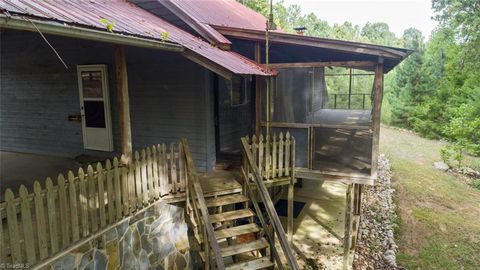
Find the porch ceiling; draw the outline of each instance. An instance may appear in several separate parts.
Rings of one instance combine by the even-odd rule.
[[[0,27],[37,31],[37,26],[44,33],[89,39],[93,39],[81,34],[79,30],[90,31],[94,30],[98,41],[109,42],[134,46],[147,47],[144,43],[153,43],[150,47],[158,49],[190,52],[197,55],[196,60],[201,61],[212,62],[217,67],[212,69],[210,65],[203,65],[216,73],[219,69],[223,69],[234,74],[249,75],[271,76],[274,74],[252,61],[230,51],[224,51],[194,36],[133,4],[121,0],[99,1],[55,1],[33,0],[20,0],[14,1],[0,0]],[[109,40],[98,38],[102,34],[116,37]],[[122,38],[126,41],[136,39],[136,42],[123,42]],[[137,39],[142,39],[143,44]],[[58,28],[64,28],[61,32]]]

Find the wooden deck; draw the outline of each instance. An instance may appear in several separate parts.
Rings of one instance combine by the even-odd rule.
[[[211,196],[222,195],[231,193],[236,192],[242,192],[242,187],[240,182],[242,182],[241,177],[239,171],[226,171],[221,170],[217,171],[213,171],[208,173],[200,174],[199,176],[200,180],[200,184],[204,193],[205,197]]]

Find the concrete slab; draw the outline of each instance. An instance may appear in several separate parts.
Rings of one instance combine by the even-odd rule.
[[[21,153],[0,151],[0,201],[3,201],[4,192],[8,187],[16,194],[18,194],[18,189],[23,183],[30,192],[33,188],[33,184],[35,180],[39,180],[43,185],[46,177],[50,177],[55,180],[60,172],[65,174],[70,170],[76,171],[82,165],[71,158],[42,155]]]
[[[294,221],[294,234],[293,239],[294,249],[300,257],[299,263],[302,268],[308,264],[322,265],[324,268],[319,269],[342,269],[343,265],[343,247],[345,204],[346,185],[341,183],[329,182],[322,182],[304,179],[302,188],[295,188],[295,195],[294,200],[307,203],[299,215]],[[281,217],[284,228],[286,228],[287,218]]]

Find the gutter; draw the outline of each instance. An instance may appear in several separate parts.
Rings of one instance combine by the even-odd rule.
[[[28,20],[18,16],[7,16],[3,14],[0,14],[0,28],[23,30],[37,32],[36,26],[42,33],[47,34],[83,39],[101,42],[154,49],[175,52],[183,52],[184,50],[183,46],[168,42],[132,36],[92,29],[54,22],[49,22],[28,18]]]

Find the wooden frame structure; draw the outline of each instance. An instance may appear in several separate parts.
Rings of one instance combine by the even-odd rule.
[[[307,179],[323,181],[337,181],[345,183],[347,186],[346,196],[345,217],[344,252],[344,262],[343,269],[351,269],[357,239],[357,235],[361,212],[361,207],[362,185],[372,185],[377,175],[377,161],[379,149],[379,135],[381,114],[381,107],[383,95],[383,80],[384,74],[383,61],[383,57],[379,56],[377,62],[371,61],[336,61],[297,63],[281,63],[269,64],[269,67],[276,68],[297,68],[320,67],[337,67],[352,68],[375,72],[372,90],[373,101],[371,115],[371,125],[367,126],[363,125],[355,125],[311,123],[293,123],[271,122],[270,123],[262,122],[258,114],[261,110],[261,95],[257,92],[256,107],[257,116],[256,118],[255,129],[257,133],[264,127],[294,129],[307,129],[308,153],[308,168],[295,168],[296,177],[300,179]],[[368,130],[372,132],[372,147],[371,172],[369,175],[357,173],[335,172],[331,172],[313,169],[312,158],[314,154],[311,146],[315,144],[314,139],[315,128],[329,128],[353,130]],[[291,197],[293,198],[293,191],[291,196],[289,190],[289,208]],[[290,216],[289,218],[289,230],[290,228]]]

